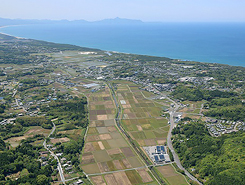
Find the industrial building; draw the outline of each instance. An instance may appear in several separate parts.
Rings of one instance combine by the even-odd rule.
[[[155,164],[162,164],[170,162],[170,160],[169,156],[166,151],[167,151],[165,146],[151,146],[147,147],[143,147],[146,152],[151,159]]]

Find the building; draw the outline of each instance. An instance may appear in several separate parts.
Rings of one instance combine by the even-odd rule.
[[[157,164],[161,164],[170,162],[170,158],[166,151],[167,151],[165,146],[151,146],[149,147],[143,147],[146,152],[154,163]]]

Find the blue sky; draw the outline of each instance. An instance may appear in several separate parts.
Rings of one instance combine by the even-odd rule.
[[[132,19],[139,19],[145,21],[178,22],[187,22],[191,21],[198,22],[214,21],[215,22],[220,21],[225,22],[240,21],[245,22],[245,0],[0,0],[0,17],[9,18],[38,19],[63,19],[74,20],[83,19],[91,21],[118,17]]]

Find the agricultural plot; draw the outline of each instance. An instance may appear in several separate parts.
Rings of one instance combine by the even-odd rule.
[[[128,132],[132,138],[136,140],[140,146],[144,146],[161,145],[165,143],[167,135],[169,128],[168,121],[164,118],[160,116],[164,107],[154,101],[149,100],[144,97],[150,97],[150,94],[145,92],[144,93],[138,87],[138,86],[130,82],[126,83],[122,83],[118,84],[117,89],[117,93],[118,99],[123,109],[122,123],[124,127]]]
[[[172,165],[164,165],[166,166],[162,166],[156,167],[158,170],[168,182],[169,184],[174,185],[188,185],[189,183],[188,184],[184,176],[176,172]]]
[[[96,185],[106,184],[109,185],[114,185],[118,184],[123,185],[132,185],[149,184],[154,185],[158,184],[153,180],[153,178],[150,174],[147,169],[141,169],[137,170],[134,170],[122,171],[104,175],[91,177],[92,182]]]
[[[81,67],[86,68],[92,66],[98,66],[107,65],[106,63],[100,62],[92,59],[96,59],[98,56],[102,56],[95,52],[87,52],[69,51],[64,51],[61,53],[57,53],[47,54],[47,56],[51,56],[56,59],[54,60],[59,63],[72,64],[76,64],[80,66]]]
[[[140,184],[143,182],[149,182],[154,183],[154,181],[148,173],[149,172],[142,172],[138,173],[138,172],[132,169],[133,173],[136,173],[135,179],[126,171],[134,168],[143,167],[144,165],[128,143],[120,133],[117,129],[115,125],[115,107],[114,103],[111,98],[110,92],[108,87],[97,92],[92,93],[90,92],[86,94],[89,99],[89,116],[90,122],[81,159],[81,166],[84,171],[90,176],[94,184],[128,184],[126,185],[135,184]],[[112,172],[109,174],[104,174],[106,172]],[[97,176],[98,174],[102,174],[104,175]]]
[[[184,107],[178,111],[183,113],[183,116],[181,117],[190,117],[192,119],[203,119],[204,121],[204,117],[202,115],[203,111],[202,107],[205,102],[206,101],[199,101],[195,102],[191,101],[183,101],[185,102],[181,102],[186,106]]]
[[[26,138],[32,137],[36,135],[40,135],[40,134],[45,136],[46,138],[50,132],[50,130],[48,129],[44,129],[40,126],[31,126],[33,127],[29,127],[25,132],[23,136],[16,137],[12,137],[4,141],[8,143],[13,147],[18,147],[21,142],[21,140],[28,139]],[[38,140],[38,141],[33,144],[39,145],[42,144],[43,140]]]

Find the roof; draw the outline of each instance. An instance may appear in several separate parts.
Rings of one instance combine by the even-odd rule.
[[[165,147],[163,146],[161,146],[161,149],[164,153],[165,151]]]
[[[155,155],[154,157],[156,162],[160,161],[159,160],[158,156]]]
[[[99,86],[99,84],[93,83],[89,84],[83,85],[85,88],[89,88],[97,86]]]
[[[164,154],[164,157],[166,162],[170,162],[170,159],[168,154]]]
[[[163,160],[165,159],[164,156],[164,155],[159,155],[159,157],[162,161]]]

